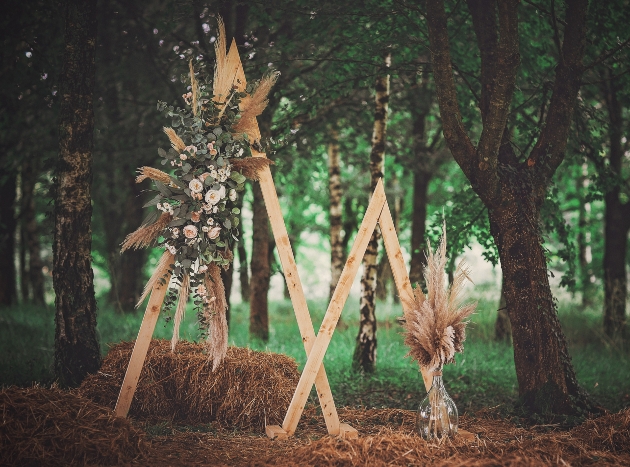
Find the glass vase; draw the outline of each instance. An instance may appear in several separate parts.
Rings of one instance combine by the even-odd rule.
[[[447,437],[452,437],[457,433],[458,425],[458,412],[455,404],[446,391],[443,384],[441,371],[437,371],[433,373],[433,379],[432,386],[426,396],[422,401],[419,406],[417,414],[417,421],[416,428],[418,433],[426,440],[441,439]]]

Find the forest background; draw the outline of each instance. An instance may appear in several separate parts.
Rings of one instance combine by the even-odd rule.
[[[538,360],[549,372],[571,370],[562,358],[565,336],[581,384],[610,410],[630,405],[627,334],[627,240],[630,227],[628,2],[270,2],[96,1],[91,260],[99,309],[97,318],[103,353],[107,343],[135,337],[140,312],[133,310],[160,252],[142,250],[120,254],[120,242],[143,222],[146,185],[134,184],[136,167],[156,165],[158,147],[167,146],[161,127],[171,124],[155,109],[158,100],[183,107],[188,61],[212,67],[217,13],[225,19],[228,39],[237,41],[247,77],[277,70],[282,73],[259,120],[286,223],[314,315],[320,320],[377,180],[382,175],[413,283],[423,284],[422,270],[427,239],[436,245],[445,218],[451,273],[463,254],[473,263],[470,297],[480,301],[466,360],[451,375],[456,392],[471,408],[490,404],[484,392],[492,392],[489,401],[520,401],[535,412],[543,410],[521,380],[536,372],[514,361],[510,320],[516,341],[529,319],[558,336],[553,316],[559,307],[562,326],[557,339],[541,334],[529,343],[545,354],[546,339],[559,349],[557,363]],[[53,381],[53,268],[55,178],[59,165],[60,80],[64,53],[64,15],[60,3],[43,0],[9,2],[3,19],[0,79],[0,314],[3,336],[2,384]],[[342,317],[335,383],[349,402],[359,394],[363,404],[406,404],[421,389],[404,354],[395,318],[401,314],[386,257],[374,236],[364,272]],[[231,298],[230,342],[290,353],[304,363],[258,184],[251,184],[243,201],[242,237],[233,268],[224,278]],[[500,205],[479,178],[494,172],[500,193],[526,221],[502,221]],[[520,267],[545,270],[555,296],[519,283]],[[462,130],[477,147],[479,174],[452,136]],[[450,106],[443,57],[452,58],[456,107]],[[509,232],[533,238],[517,256]],[[501,92],[508,94],[500,119],[491,111]],[[500,258],[515,265],[502,281]],[[197,339],[192,319],[184,337]]]

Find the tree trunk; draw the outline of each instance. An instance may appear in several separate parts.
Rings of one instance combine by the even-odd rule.
[[[96,305],[91,264],[91,195],[93,134],[94,126],[93,97],[95,66],[94,62],[97,20],[95,0],[69,0],[64,3],[65,31],[65,46],[60,84],[62,98],[59,117],[60,149],[56,173],[55,223],[53,249],[53,284],[56,295],[55,336],[55,373],[60,383],[65,386],[78,386],[88,373],[95,373],[101,364],[100,350],[96,332]]]
[[[549,284],[547,267],[542,238],[534,226],[538,225],[539,215],[537,208],[523,209],[525,204],[512,201],[490,213],[491,230],[498,248],[504,277],[504,288],[508,314],[513,330],[514,357],[520,396],[526,407],[537,413],[571,414],[577,401],[572,395],[581,394],[568,352],[566,341],[562,332]]]
[[[367,372],[375,371],[377,339],[376,335],[377,327],[377,322],[375,314],[375,292],[377,276],[377,264],[378,248],[381,237],[380,229],[377,225],[371,237],[363,259],[363,271],[361,279],[360,318],[359,328],[353,360],[353,368]],[[379,179],[383,179],[384,165],[384,157],[389,95],[389,74],[377,77],[375,88],[375,105],[374,122],[372,138],[372,148],[370,156],[370,172],[371,176],[370,191],[370,199]],[[391,61],[391,55],[387,54],[385,58],[385,66],[389,68]]]
[[[331,280],[329,290],[329,299],[331,298],[339,280],[344,264],[344,256],[342,240],[342,195],[340,161],[338,139],[338,133],[336,129],[330,129],[330,141],[328,146],[329,178],[329,191],[330,209],[329,213],[330,221],[331,272]]]
[[[512,338],[512,332],[511,327],[505,294],[504,280],[502,280],[501,291],[498,311],[495,323],[495,341],[505,341],[510,342]]]
[[[424,266],[426,262],[426,254],[425,250],[426,242],[425,234],[428,199],[428,189],[432,174],[421,170],[414,172],[412,227],[411,244],[410,280],[412,285],[424,287],[425,283],[423,273]]]
[[[423,71],[418,82],[413,86],[409,93],[410,110],[413,120],[413,148],[415,159],[413,165],[413,206],[411,244],[410,280],[412,285],[420,285],[424,290],[425,284],[423,272],[426,261],[426,240],[425,235],[428,200],[428,190],[430,182],[436,170],[445,158],[436,152],[434,147],[439,139],[436,135],[430,145],[427,140],[426,122],[434,102],[433,93],[429,88],[429,79],[428,72]]]
[[[598,409],[578,386],[557,315],[548,280],[546,260],[538,226],[540,222],[539,211],[553,174],[563,160],[571,121],[584,68],[582,62],[586,33],[587,0],[568,0],[561,55],[562,59],[558,64],[549,106],[537,141],[524,164],[520,162],[509,143],[509,135],[506,131],[519,64],[518,1],[467,0],[481,57],[481,91],[480,108],[483,128],[477,146],[473,145],[463,125],[452,68],[446,13],[443,0],[426,0],[433,69],[445,139],[456,161],[488,209],[491,232],[498,249],[505,281],[505,296],[513,332],[514,358],[521,399],[529,410],[539,413],[577,414]],[[499,170],[500,164],[508,169]]]
[[[13,305],[16,301],[17,295],[17,290],[15,264],[15,233],[17,225],[15,215],[16,183],[16,174],[4,165],[0,167],[0,281],[0,307]]]
[[[31,161],[27,160],[23,163],[21,180],[22,192],[22,205],[21,216],[24,247],[28,253],[28,272],[22,284],[23,289],[30,290],[30,294],[26,298],[30,298],[33,303],[40,305],[45,304],[44,289],[44,279],[42,271],[43,265],[41,258],[39,235],[36,214],[35,194],[34,194],[38,171]]]
[[[270,236],[267,213],[260,186],[258,182],[254,182],[252,207],[253,213],[253,234],[251,264],[250,303],[250,322],[249,331],[252,338],[259,339],[266,342],[269,338],[268,315],[268,293],[270,282],[269,243]]]
[[[605,287],[604,320],[604,330],[607,336],[613,339],[622,339],[626,337],[626,311],[627,289],[626,263],[628,235],[630,227],[630,202],[623,203],[620,198],[621,192],[620,186],[616,185],[605,194],[605,247],[603,263]],[[611,171],[617,176],[621,176],[624,151],[622,147],[623,127],[622,106],[618,99],[617,80],[613,78],[611,70],[605,96],[610,122],[609,128],[610,146],[609,162]]]

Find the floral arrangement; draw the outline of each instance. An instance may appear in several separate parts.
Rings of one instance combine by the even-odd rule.
[[[257,150],[260,134],[256,119],[267,105],[267,96],[278,75],[274,73],[263,78],[255,85],[247,85],[242,65],[234,41],[226,54],[224,25],[219,17],[219,35],[215,42],[216,62],[213,77],[202,79],[189,62],[190,90],[183,95],[185,108],[178,108],[159,101],[157,107],[172,123],[163,129],[170,141],[171,148],[157,150],[162,164],[169,172],[150,167],[141,167],[136,182],[152,179],[156,194],[144,207],[152,210],[139,229],[127,236],[121,250],[156,245],[165,250],[139,302],[138,307],[158,282],[166,286],[166,278],[172,276],[164,305],[167,310],[178,301],[174,316],[173,350],[177,344],[180,325],[188,298],[192,291],[200,323],[207,334],[206,349],[215,369],[223,359],[227,350],[226,298],[219,268],[228,269],[233,259],[233,244],[240,238],[238,201],[247,178],[257,180],[259,171],[271,163]]]
[[[420,366],[435,372],[440,372],[444,364],[453,362],[455,353],[462,352],[464,348],[466,320],[476,309],[476,303],[461,304],[460,296],[466,280],[470,280],[469,271],[464,261],[460,262],[455,271],[452,284],[447,288],[445,281],[445,269],[448,259],[446,255],[446,228],[444,224],[440,245],[434,253],[428,241],[427,265],[423,271],[427,288],[426,296],[420,287],[414,288],[414,305],[405,317],[405,343],[410,349],[407,355],[418,362]]]

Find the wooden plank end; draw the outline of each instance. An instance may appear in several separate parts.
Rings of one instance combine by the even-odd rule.
[[[340,425],[340,429],[339,436],[343,439],[358,439],[358,431],[347,423],[341,423]]]
[[[277,425],[267,425],[266,428],[266,435],[271,439],[285,440],[288,439],[288,433],[281,427]]]

